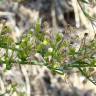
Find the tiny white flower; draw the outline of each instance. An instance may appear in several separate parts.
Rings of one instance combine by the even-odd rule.
[[[19,45],[16,45],[16,48],[19,49]]]
[[[32,27],[31,30],[33,33],[35,31]]]
[[[50,52],[50,54],[53,50],[53,48],[48,48],[48,52]]]

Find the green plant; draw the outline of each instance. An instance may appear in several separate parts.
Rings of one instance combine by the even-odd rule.
[[[96,67],[96,56],[95,58],[96,52],[96,37],[90,42],[88,43],[90,44],[85,44],[86,38],[87,35],[85,33],[85,36],[82,42],[82,46],[80,47],[79,51],[75,51],[75,50],[76,49],[71,46],[71,42],[65,40],[64,37],[64,36],[59,33],[58,34],[54,34],[54,39],[49,38],[46,34],[46,32],[41,32],[40,25],[39,21],[38,21],[35,28],[35,30],[33,33],[31,30],[27,33],[29,34],[24,34],[21,41],[16,43],[13,40],[8,34],[10,34],[8,30],[11,28],[7,28],[5,32],[3,28],[0,34],[0,51],[1,49],[5,50],[5,52],[0,58],[0,64],[6,64],[6,70],[10,70],[14,63],[15,64],[31,64],[35,65],[46,66],[53,72],[61,74],[64,74],[65,70],[67,70],[74,67],[78,68],[83,75],[87,77],[92,83],[96,84],[96,82],[89,78],[92,78],[91,71],[89,71],[90,69]],[[35,54],[39,54],[38,56]],[[35,57],[37,58],[34,58]]]

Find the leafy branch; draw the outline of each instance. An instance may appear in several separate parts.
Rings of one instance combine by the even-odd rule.
[[[21,64],[26,65],[24,64],[35,65],[45,66],[47,67],[53,72],[59,73],[60,74],[64,74],[65,70],[69,68],[78,68],[83,75],[87,77],[87,76],[84,72],[84,71],[82,72],[81,68],[86,69],[86,68],[88,69],[92,67],[96,67],[96,57],[94,57],[96,54],[96,38],[88,44],[84,43],[79,49],[79,51],[76,51],[75,48],[72,47],[71,41],[68,41],[64,40],[64,36],[59,33],[58,34],[54,34],[55,39],[51,39],[49,35],[46,34],[46,32],[41,32],[40,22],[37,22],[34,32],[29,30],[28,34],[23,34],[22,38],[20,42],[15,43],[10,36],[11,35],[7,35],[7,31],[8,33],[7,29],[6,32],[3,30],[0,35],[0,48],[1,52],[0,57],[0,63],[1,65],[5,64],[6,66],[6,70],[10,70],[13,65],[14,67],[14,64]],[[82,39],[85,40],[86,40],[85,37]],[[3,48],[4,52],[3,54],[2,50]],[[4,31],[4,35],[3,33]]]

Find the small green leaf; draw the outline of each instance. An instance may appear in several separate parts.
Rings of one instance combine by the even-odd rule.
[[[69,51],[69,55],[75,55],[76,54],[75,49],[76,48],[70,48]]]
[[[64,74],[64,70],[63,67],[59,67],[61,68],[57,68],[55,71],[60,74],[63,75]]]
[[[89,4],[88,0],[80,0],[84,3]]]
[[[40,21],[39,19],[36,24],[35,32],[36,30],[36,32],[40,32],[41,28]]]

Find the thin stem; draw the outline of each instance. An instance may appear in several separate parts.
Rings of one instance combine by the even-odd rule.
[[[96,85],[96,80],[95,82],[89,78],[85,72],[79,67],[78,68],[79,70],[82,74],[84,76],[91,82],[95,85]]]

